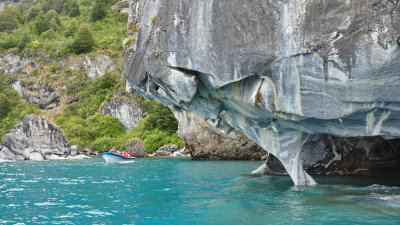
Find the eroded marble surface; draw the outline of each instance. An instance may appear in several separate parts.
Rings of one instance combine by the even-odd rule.
[[[400,137],[400,53],[399,44],[400,8],[398,1],[350,0],[327,1],[321,0],[252,1],[238,0],[228,1],[184,0],[175,1],[144,0],[131,3],[131,18],[140,23],[133,54],[126,61],[125,75],[127,79],[127,90],[147,97],[156,99],[179,110],[191,111],[223,130],[228,131],[234,127],[242,132],[280,160],[296,185],[315,184],[314,180],[304,171],[299,160],[299,152],[303,144],[314,134],[330,134],[338,136],[382,136],[389,138]]]

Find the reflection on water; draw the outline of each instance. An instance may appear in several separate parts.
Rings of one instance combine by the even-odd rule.
[[[397,178],[373,179],[362,177],[315,177],[319,185],[313,186],[294,186],[288,176],[263,176],[247,175],[259,166],[260,162],[196,161],[166,158],[139,159],[133,164],[119,165],[106,163],[99,158],[90,160],[80,161],[12,162],[0,163],[0,223],[78,223],[91,224],[95,223],[140,224],[312,224],[400,224],[400,186]]]

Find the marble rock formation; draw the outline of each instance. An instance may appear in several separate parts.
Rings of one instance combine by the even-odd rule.
[[[363,1],[349,0],[326,1],[322,0],[285,0],[253,1],[243,0],[221,1],[191,0],[170,1],[152,0],[139,0],[132,4],[130,19],[140,23],[133,53],[126,60],[125,75],[127,79],[127,90],[164,103],[176,109],[193,112],[220,129],[227,131],[236,128],[280,160],[296,185],[315,185],[314,179],[306,173],[301,164],[300,154],[302,146],[315,135],[326,134],[343,137],[354,137],[381,136],[386,139],[400,137],[400,42],[400,5],[398,1],[384,0],[367,0]]]
[[[265,159],[268,153],[260,147],[254,142],[238,131],[234,130],[227,134],[224,133],[194,114],[189,112],[182,111],[173,113],[179,122],[178,130],[178,134],[184,143],[193,160],[260,160]]]
[[[134,138],[132,139],[127,141],[125,145],[127,151],[128,151],[132,153],[133,157],[140,158],[147,158],[148,156],[148,155],[143,145],[143,141],[142,141],[138,138]]]
[[[17,81],[16,82],[12,84],[12,86],[17,92],[21,97],[32,103],[34,103],[38,104],[41,109],[44,109],[48,110],[56,108],[59,105],[60,101],[60,96],[55,89],[49,86],[41,87],[31,86],[27,87],[23,82]]]
[[[10,133],[5,134],[2,138],[2,146],[0,146],[0,159],[5,160],[38,160],[53,159],[76,158],[82,158],[82,155],[71,156],[71,148],[69,142],[60,129],[45,119],[34,115],[29,115],[24,118],[22,122],[12,129]]]
[[[303,167],[309,174],[330,175],[348,175],[391,176],[400,174],[400,139],[396,139],[386,140],[381,137],[335,137],[331,135],[314,135],[313,138],[303,145],[300,154],[300,160]],[[276,157],[270,154],[266,162],[252,173],[259,174],[286,174],[285,168]]]
[[[109,115],[119,120],[126,130],[137,127],[137,123],[139,120],[144,118],[143,115],[144,114],[141,109],[140,110],[139,104],[136,99],[132,98],[115,98],[109,101],[102,107],[101,112],[102,115]]]
[[[74,70],[81,70],[85,71],[87,76],[92,79],[103,76],[104,75],[106,71],[113,71],[116,67],[116,66],[112,59],[108,56],[104,54],[86,54],[88,55],[84,55],[77,58],[70,59],[65,65]]]
[[[6,74],[16,72],[20,69],[29,67],[34,68],[39,66],[40,65],[28,57],[27,56],[21,57],[11,52],[9,52],[0,58],[0,70]]]

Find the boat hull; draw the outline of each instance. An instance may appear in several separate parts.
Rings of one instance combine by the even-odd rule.
[[[135,159],[136,158],[125,158],[121,156],[112,154],[110,153],[104,153],[102,156],[104,160],[108,163],[119,163],[123,164],[128,163],[133,163]]]

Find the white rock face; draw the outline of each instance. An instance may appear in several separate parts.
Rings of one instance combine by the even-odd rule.
[[[65,158],[70,155],[70,145],[60,129],[45,119],[34,115],[29,115],[24,118],[22,122],[13,129],[2,137],[2,146],[0,146],[0,158],[7,160],[33,160],[56,159]]]
[[[32,103],[34,103],[38,104],[41,109],[46,109],[48,110],[53,109],[57,107],[60,101],[60,96],[55,89],[49,86],[41,87],[26,87],[26,85],[25,84],[20,82],[21,81],[17,81],[12,84],[12,86],[17,92],[21,97]]]
[[[124,99],[119,98],[115,98],[106,103],[101,110],[102,115],[109,115],[119,120],[121,124],[125,127],[126,130],[137,127],[137,124],[138,120],[143,119],[143,113],[139,106],[139,104],[136,99],[132,98],[127,98],[129,99],[123,98]]]
[[[69,67],[72,69],[77,70],[82,70],[86,71],[86,75],[91,78],[94,79],[98,77],[103,76],[107,70],[111,71],[115,69],[115,64],[109,56],[102,54],[94,54],[90,55],[86,55],[82,56],[70,63]]]
[[[143,0],[137,2],[131,17],[135,21],[140,21],[134,52],[126,61],[125,74],[127,81],[127,90],[147,97],[156,99],[179,110],[193,112],[222,130],[229,131],[233,127],[242,132],[280,160],[296,185],[308,185],[316,183],[302,168],[300,154],[302,146],[315,135],[324,134],[346,137],[382,136],[388,138],[400,137],[400,42],[400,4],[386,0],[377,3],[373,0],[360,1],[352,0],[324,1],[302,0],[278,1],[255,1],[235,0],[227,2],[199,0],[183,0],[164,3],[159,0]],[[156,21],[151,20],[156,15]]]
[[[36,67],[39,65],[32,60],[28,58],[22,58],[18,55],[17,55],[10,52],[0,58],[0,70],[4,70],[5,73],[11,73],[15,72],[19,69],[25,67]]]
[[[18,6],[22,1],[23,0],[1,0],[0,3],[0,10],[1,10],[5,9],[3,8],[10,5]]]

